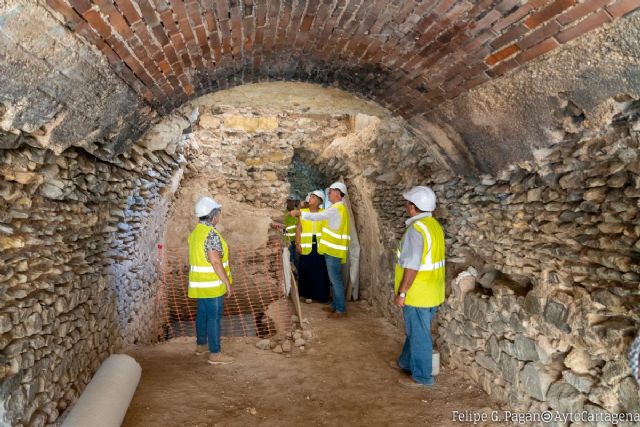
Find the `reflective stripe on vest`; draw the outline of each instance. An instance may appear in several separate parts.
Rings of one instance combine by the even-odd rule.
[[[205,253],[205,242],[210,232],[215,232],[220,239],[223,251],[222,258],[222,263],[230,282],[232,282],[231,272],[229,266],[229,250],[226,242],[217,230],[212,226],[207,226],[203,224],[198,224],[189,236],[189,259],[190,265],[188,295],[189,298],[214,298],[219,297],[225,294],[227,289],[220,277],[216,274]]]
[[[423,251],[419,270],[405,298],[405,305],[419,307],[434,307],[443,303],[445,298],[445,243],[443,230],[439,223],[433,217],[424,217],[414,222],[411,226],[420,233],[423,239]],[[395,275],[395,290],[397,294],[405,270],[396,262]],[[401,249],[405,236],[403,236],[397,251],[397,258],[399,259]]]
[[[313,245],[313,236],[316,235],[316,242],[319,242],[320,238],[323,234],[319,231],[325,227],[327,222],[326,220],[320,221],[312,221],[300,219],[301,229],[301,234],[300,245],[302,250],[300,255],[307,255],[311,253]],[[300,212],[310,212],[310,209],[306,208],[302,208]],[[323,211],[323,209],[319,209],[318,213]]]
[[[292,216],[286,211],[284,222],[285,224],[284,233],[287,238],[290,242],[295,242],[295,238],[298,218]]]
[[[329,227],[328,222],[322,229],[322,234],[318,246],[318,253],[335,257],[341,259],[342,264],[346,263],[350,237],[350,227],[348,211],[343,202],[339,202],[333,205],[338,211],[340,215],[340,223],[337,229],[333,229]]]

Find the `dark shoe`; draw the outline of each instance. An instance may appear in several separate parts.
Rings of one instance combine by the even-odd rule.
[[[333,312],[327,316],[328,318],[339,319],[345,317],[346,317],[347,313]]]
[[[322,310],[326,312],[333,313],[335,313],[335,309],[331,308],[333,307],[328,306],[327,307],[323,307]]]
[[[414,389],[429,388],[433,386],[434,382],[430,384],[424,384],[416,382],[413,378],[408,378],[404,379],[405,378],[398,380],[398,383],[402,386],[408,388]]]

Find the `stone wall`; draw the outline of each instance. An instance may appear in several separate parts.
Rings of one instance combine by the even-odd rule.
[[[0,376],[0,425],[42,425],[53,422],[78,396],[103,360],[126,343],[155,340],[155,331],[148,326],[153,317],[156,277],[154,265],[155,243],[162,240],[165,215],[180,163],[185,160],[180,153],[153,152],[139,145],[109,162],[102,161],[80,149],[70,148],[58,155],[49,150],[25,146],[0,151]]]
[[[438,315],[439,347],[445,363],[476,381],[495,399],[513,410],[606,411],[612,413],[638,411],[640,404],[638,386],[631,376],[626,354],[630,342],[639,328],[640,238],[640,177],[638,101],[625,102],[609,127],[599,132],[589,132],[537,152],[535,161],[514,166],[498,175],[467,179],[458,178],[433,186],[440,197],[447,234],[450,238],[448,267],[457,272],[470,265],[476,267],[455,282],[453,293]]]

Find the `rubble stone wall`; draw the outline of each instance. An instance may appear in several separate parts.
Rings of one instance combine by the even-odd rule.
[[[638,101],[624,102],[609,128],[599,132],[581,133],[536,153],[536,161],[514,166],[498,175],[467,179],[458,178],[433,186],[440,197],[449,244],[449,268],[456,272],[471,266],[467,273],[453,282],[449,297],[438,316],[439,346],[445,363],[453,369],[460,370],[484,388],[493,398],[514,410],[577,412],[637,412],[640,407],[638,386],[631,376],[626,353],[640,325],[639,263],[640,255],[640,177]]]
[[[69,148],[59,155],[45,149],[24,146],[14,149],[0,151],[0,377],[1,425],[42,425],[53,422],[81,392],[103,360],[126,343],[153,340],[155,332],[149,325],[153,315],[157,272],[153,268],[155,242],[161,241],[172,181],[182,159],[180,154],[151,151],[139,145],[110,162],[101,161],[81,149]]]

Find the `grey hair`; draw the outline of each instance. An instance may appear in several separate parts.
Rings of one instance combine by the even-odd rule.
[[[208,215],[198,218],[201,220],[208,222],[212,222],[214,218],[220,214],[221,210],[221,208],[214,208]]]

